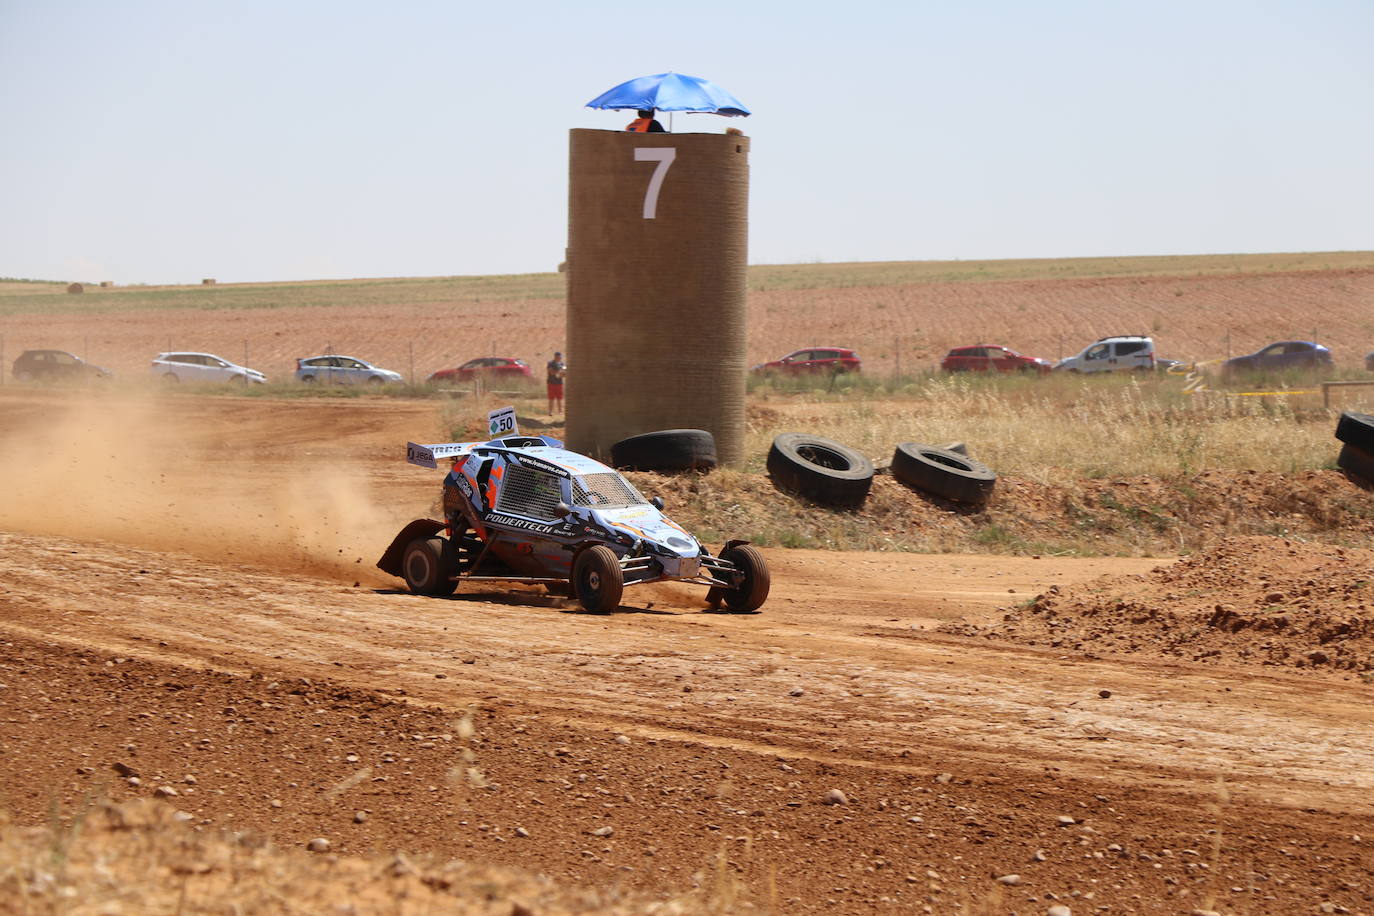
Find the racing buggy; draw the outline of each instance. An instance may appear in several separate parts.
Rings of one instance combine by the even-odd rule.
[[[575,597],[587,611],[602,613],[618,608],[625,586],[671,581],[708,586],[707,604],[737,612],[753,612],[765,602],[771,581],[763,555],[744,540],[730,540],[715,557],[688,532],[661,513],[662,499],[646,500],[622,474],[592,458],[567,450],[560,441],[544,436],[518,435],[511,410],[504,426],[513,433],[490,441],[424,445],[407,443],[407,462],[436,470],[442,460],[452,466],[443,483],[443,520],[418,519],[403,527],[376,565],[385,572],[403,578],[412,593],[431,596],[451,596],[462,582],[541,583],[551,591]]]

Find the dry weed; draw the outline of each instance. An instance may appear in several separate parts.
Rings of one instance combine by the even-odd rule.
[[[1178,379],[1150,377],[1007,379],[960,376],[932,376],[918,379],[891,394],[858,391],[830,394],[820,390],[790,394],[756,392],[756,403],[764,409],[750,425],[747,443],[751,466],[760,468],[772,438],[782,431],[806,431],[841,441],[876,459],[890,458],[896,444],[907,440],[930,444],[965,441],[974,456],[1001,473],[1046,484],[1067,483],[1085,478],[1152,476],[1178,480],[1208,470],[1241,469],[1285,472],[1331,466],[1335,456],[1331,436],[1334,419],[1305,396],[1238,398],[1215,393],[1187,394]]]
[[[728,901],[715,892],[656,898],[627,891],[572,888],[511,869],[396,854],[370,858],[308,853],[302,850],[278,848],[258,836],[202,833],[188,823],[191,818],[160,802],[144,801],[121,805],[97,804],[68,819],[55,817],[49,826],[22,828],[0,820],[0,913],[33,916],[115,916],[128,913],[259,914],[340,912],[397,916],[443,912],[457,916],[507,916],[514,911],[547,914],[659,914],[677,916],[733,912],[743,904],[733,887]]]

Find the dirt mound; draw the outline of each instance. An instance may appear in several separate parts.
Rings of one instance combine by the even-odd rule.
[[[1225,536],[1266,535],[1345,543],[1374,535],[1374,497],[1339,471],[1257,472],[1253,471],[1209,471],[1178,481],[1147,477],[1077,481],[1062,485],[1012,477],[1001,478],[987,511],[975,512],[907,488],[889,476],[878,476],[864,506],[856,511],[836,511],[778,491],[763,473],[720,472],[671,476],[632,472],[631,476],[644,494],[664,496],[673,518],[710,541],[743,536],[766,546],[813,547],[847,550],[981,551],[1016,554],[1130,555],[1165,556],[1201,549]]]
[[[1374,678],[1374,551],[1259,537],[1228,538],[1201,553],[1158,568],[1150,574],[1049,590],[1027,606],[1006,613],[1001,622],[986,628],[951,626],[946,630],[1059,648],[1170,656],[1191,660],[1328,670]]]

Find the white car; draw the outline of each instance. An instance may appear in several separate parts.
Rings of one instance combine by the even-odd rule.
[[[213,354],[194,352],[165,352],[155,357],[150,366],[150,373],[168,383],[189,382],[217,382],[264,383],[267,377],[257,370],[238,365]]]
[[[298,367],[295,376],[298,381],[305,384],[321,383],[326,384],[365,384],[378,385],[403,381],[403,376],[398,372],[381,368],[360,359],[339,355],[326,355],[298,360]]]
[[[1089,373],[1131,370],[1155,370],[1156,359],[1153,338],[1142,336],[1118,336],[1099,339],[1076,355],[1061,360],[1054,368],[1060,371]]]

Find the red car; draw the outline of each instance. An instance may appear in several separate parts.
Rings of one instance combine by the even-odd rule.
[[[798,374],[816,372],[828,373],[853,372],[860,371],[861,361],[857,353],[852,349],[829,347],[816,347],[798,350],[780,359],[752,367],[754,372],[759,373],[784,372],[790,374]]]
[[[1006,347],[998,345],[977,345],[952,349],[941,362],[941,369],[950,372],[970,371],[1025,372],[1049,373],[1053,366],[1048,360],[1024,356]]]
[[[454,381],[469,381],[478,377],[489,380],[502,379],[529,378],[532,374],[529,365],[522,360],[508,357],[474,358],[455,368],[436,371],[428,377],[427,382]]]

